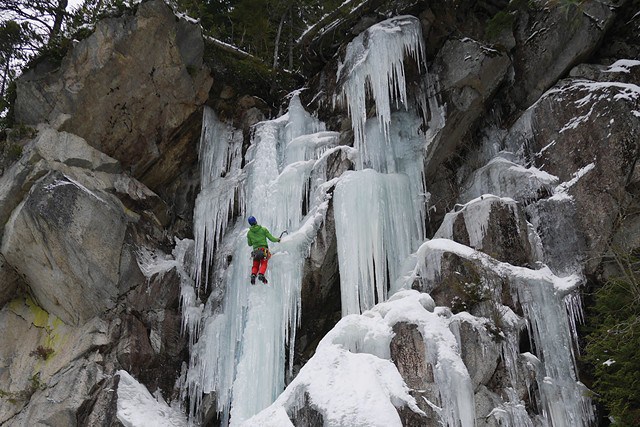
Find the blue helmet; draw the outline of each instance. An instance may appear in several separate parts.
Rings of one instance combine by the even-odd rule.
[[[254,225],[257,224],[257,221],[255,217],[251,216],[248,218],[248,222],[250,225]]]

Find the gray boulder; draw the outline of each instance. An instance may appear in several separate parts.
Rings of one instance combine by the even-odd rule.
[[[536,6],[525,11],[517,21],[514,30],[516,45],[513,51],[515,92],[513,99],[522,109],[532,104],[564,74],[595,50],[614,20],[615,15],[612,9],[612,3],[590,0],[577,4],[558,5],[550,7],[543,1],[532,2]]]
[[[34,185],[25,199],[14,212],[6,225],[2,246],[2,252],[9,263],[24,276],[39,304],[49,312],[56,315],[68,324],[78,325],[114,306],[118,295],[120,261],[126,230],[126,218],[123,209],[102,195],[89,190],[81,184],[58,172],[51,172]]]
[[[0,401],[0,423],[4,423],[19,414],[18,421],[10,421],[8,425],[35,425],[37,421],[49,420],[55,425],[75,425],[70,420],[75,417],[75,412],[101,372],[94,360],[101,357],[91,352],[108,343],[107,322],[95,318],[81,327],[74,327],[64,324],[58,317],[43,310],[28,298],[17,298],[0,311],[0,334],[1,338],[0,353],[0,387],[2,394]]]
[[[425,170],[429,180],[435,179],[440,170],[439,165],[456,150],[473,125],[484,113],[485,107],[506,77],[512,62],[506,54],[475,40],[466,38],[459,40],[449,39],[438,53],[431,71],[436,77],[438,93],[446,107],[446,121],[433,142],[427,146]]]
[[[497,328],[489,319],[476,318],[466,313],[460,313],[454,317],[450,326],[456,337],[459,344],[461,357],[469,373],[475,391],[477,392],[480,386],[488,383],[496,371],[501,354],[501,344],[502,338],[497,332]]]
[[[440,228],[435,234],[434,238],[443,238],[450,239],[483,252],[498,260],[519,266],[532,265],[537,259],[535,241],[520,204],[511,199],[498,197],[490,195],[484,195],[468,203],[458,211],[447,214]]]
[[[427,361],[425,344],[424,339],[417,326],[406,322],[400,322],[393,326],[394,335],[390,344],[390,351],[391,359],[397,367],[400,374],[410,390],[410,394],[416,399],[416,404],[426,415],[418,414],[408,408],[402,408],[399,412],[405,426],[438,426],[441,418],[434,408],[427,403],[427,401],[434,403],[439,402],[439,393],[434,381],[433,366]]]

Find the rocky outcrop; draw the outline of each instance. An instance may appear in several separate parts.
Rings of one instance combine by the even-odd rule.
[[[473,25],[463,25],[455,29],[467,37],[456,43],[461,47],[476,44],[478,52],[464,55],[456,54],[444,61],[447,43],[438,51],[433,68],[436,82],[452,82],[450,69],[454,76],[467,73],[465,79],[448,84],[451,89],[436,87],[436,91],[447,106],[445,126],[438,133],[433,143],[429,144],[425,172],[436,213],[431,218],[434,230],[442,217],[438,212],[445,212],[452,208],[458,196],[457,191],[460,175],[468,168],[475,170],[485,165],[491,158],[485,158],[487,145],[484,152],[473,152],[474,144],[483,139],[500,139],[500,132],[492,126],[502,128],[502,122],[514,120],[573,67],[593,53],[614,21],[615,15],[609,5],[589,0],[578,5],[544,7],[541,3],[531,2],[525,7],[505,5],[501,15],[494,15],[489,24],[498,26],[499,37],[489,35],[489,27],[484,33]],[[482,85],[470,84],[475,78],[486,83]],[[468,63],[471,59],[473,66],[469,70]],[[504,22],[498,20],[502,15]]]
[[[25,297],[14,300],[0,311],[0,327],[2,331],[2,344],[0,348],[0,381],[2,392],[0,403],[0,424],[9,421],[9,425],[32,425],[45,420],[63,425],[74,425],[76,411],[93,385],[104,373],[99,364],[101,357],[95,350],[108,343],[108,323],[97,318],[79,327],[67,326],[61,320],[38,307],[34,301]]]
[[[0,349],[0,421],[15,425],[33,425],[44,422],[54,425],[76,425],[78,417],[89,420],[95,405],[112,405],[112,400],[96,397],[96,387],[108,380],[117,368],[124,367],[136,373],[152,390],[161,389],[170,397],[186,351],[186,343],[180,332],[179,297],[180,277],[173,273],[144,276],[139,251],[166,248],[168,244],[161,229],[167,220],[167,208],[159,197],[141,183],[122,173],[119,162],[91,147],[81,137],[43,127],[37,137],[26,145],[22,157],[0,179],[0,194],[5,224],[2,239],[2,293]]]
[[[586,59],[596,48],[613,22],[615,15],[612,10],[612,5],[607,2],[587,1],[577,5],[546,7],[544,2],[535,2],[535,7],[522,13],[516,22],[514,30],[516,45],[513,53],[515,74],[514,79],[516,90],[513,99],[521,107],[527,107],[534,102],[564,74],[576,64]]]
[[[507,147],[514,152],[526,140],[525,156],[535,165],[547,172],[558,177],[561,183],[555,190],[556,196],[549,200],[540,203],[541,223],[549,224],[549,204],[564,205],[563,197],[570,197],[572,206],[556,209],[556,213],[571,217],[555,221],[576,223],[577,237],[569,240],[575,242],[573,252],[584,251],[575,255],[580,259],[588,258],[587,271],[593,272],[605,251],[619,216],[625,212],[632,198],[626,188],[633,179],[636,161],[640,152],[637,136],[640,129],[640,118],[637,113],[640,108],[640,89],[637,85],[612,82],[596,82],[579,80],[562,82],[544,96],[516,123],[507,139]],[[558,238],[549,230],[539,232],[546,247],[554,253],[565,250],[553,242]],[[584,238],[584,249],[579,245]]]
[[[440,229],[435,233],[434,238],[447,238],[481,251],[501,261],[520,266],[531,265],[537,261],[537,249],[535,245],[535,237],[530,229],[521,206],[511,199],[505,198],[499,198],[488,194],[473,200],[465,205],[458,211],[447,214]]]
[[[416,404],[426,415],[419,414],[409,409],[401,409],[399,413],[403,421],[404,426],[432,425],[438,423],[439,417],[435,410],[428,402],[437,402],[439,398],[437,388],[434,383],[433,368],[427,361],[424,340],[416,325],[402,322],[393,326],[394,336],[390,344],[390,358],[398,368],[400,374],[410,390],[410,394],[416,399]]]
[[[25,201],[16,209],[7,223],[2,248],[5,257],[24,277],[36,299],[45,310],[56,315],[67,324],[78,325],[115,305],[118,294],[120,260],[123,248],[126,226],[124,211],[108,203],[98,195],[89,191],[80,184],[57,172],[51,172],[34,185]]]
[[[453,39],[446,42],[435,58],[431,72],[435,77],[435,90],[442,99],[442,103],[445,107],[446,120],[443,127],[429,146],[426,155],[426,170],[432,180],[439,165],[447,159],[471,130],[474,125],[485,113],[485,107],[495,94],[498,88],[506,78],[512,64],[507,54],[494,48],[488,44],[468,38],[459,40]]]
[[[163,1],[148,1],[140,4],[134,14],[98,22],[93,34],[73,47],[63,60],[59,68],[51,71],[43,65],[27,72],[18,82],[16,106],[16,121],[28,125],[47,123],[56,128],[81,136],[92,146],[120,161],[124,168],[137,177],[148,176],[148,184],[154,188],[177,177],[174,165],[190,154],[183,135],[189,127],[193,128],[190,118],[206,100],[212,80],[202,61],[204,46],[199,27],[183,19],[178,19]],[[153,178],[162,174],[162,181]]]

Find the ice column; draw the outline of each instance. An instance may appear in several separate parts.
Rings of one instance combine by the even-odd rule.
[[[209,267],[212,261],[214,248],[221,241],[223,232],[226,228],[235,202],[244,203],[241,184],[244,177],[241,168],[242,133],[233,129],[231,125],[219,121],[213,110],[206,106],[203,113],[203,122],[199,148],[200,164],[201,193],[197,196],[194,214],[195,256],[194,271],[195,280],[199,286],[202,281],[206,286],[209,276]]]
[[[394,283],[404,258],[413,252],[424,235],[426,194],[423,170],[423,158],[426,140],[419,130],[423,121],[412,111],[391,112],[396,106],[409,110],[403,60],[408,56],[416,60],[421,67],[424,60],[424,48],[419,19],[411,16],[401,16],[384,21],[371,27],[353,40],[347,47],[344,63],[340,64],[337,77],[340,90],[338,98],[347,104],[354,132],[354,145],[359,153],[356,164],[358,171],[346,174],[336,187],[334,203],[340,270],[343,315],[357,313],[385,300],[390,283]],[[366,100],[369,93],[375,103],[377,119],[367,120]]]
[[[538,355],[542,362],[542,373],[538,375],[538,380],[544,416],[554,426],[590,426],[594,419],[594,410],[586,388],[576,377],[572,338],[572,323],[567,313],[565,306],[553,281],[535,278],[519,277],[516,292],[530,327],[530,331],[535,341]],[[556,281],[563,280],[556,277]]]
[[[342,315],[357,314],[386,299],[389,279],[397,277],[402,260],[409,255],[419,236],[419,230],[413,216],[411,195],[407,176],[400,174],[384,174],[368,169],[363,171],[345,173],[337,185],[334,194],[335,219],[340,273],[341,277]]]
[[[293,349],[294,336],[290,336],[299,320],[300,288],[304,260],[323,220],[328,206],[328,197],[322,185],[317,185],[318,190],[312,197],[308,195],[307,182],[318,161],[312,158],[293,161],[287,165],[289,142],[310,133],[324,132],[324,125],[304,111],[298,97],[294,94],[287,114],[277,119],[256,124],[252,143],[247,153],[246,166],[242,169],[235,151],[231,153],[217,148],[203,154],[210,156],[212,184],[224,179],[224,191],[214,192],[216,203],[202,203],[203,209],[196,208],[196,220],[206,225],[196,228],[196,250],[208,254],[199,256],[207,269],[210,264],[214,247],[232,255],[230,264],[215,271],[216,282],[224,284],[226,289],[221,309],[208,303],[204,311],[200,338],[193,348],[187,380],[191,404],[192,423],[200,407],[203,393],[214,393],[223,424],[237,425],[272,403],[284,387],[286,345]],[[231,188],[235,194],[246,194],[246,215],[253,215],[276,235],[286,228],[289,233],[281,243],[270,245],[273,254],[267,274],[270,284],[249,285],[250,261],[244,217],[224,235],[208,230],[218,230],[219,222],[227,219],[230,211],[224,203],[233,201]],[[235,141],[232,131],[217,122],[214,133],[222,135],[222,139]],[[209,195],[204,187],[198,199],[209,200]],[[308,215],[302,216],[302,204],[306,197]]]

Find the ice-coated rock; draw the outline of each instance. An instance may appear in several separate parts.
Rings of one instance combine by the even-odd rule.
[[[534,264],[538,257],[538,251],[536,237],[528,225],[521,205],[512,199],[497,197],[489,194],[474,199],[459,208],[461,209],[447,214],[439,230],[435,233],[434,238],[445,238],[450,239],[486,253],[496,259],[520,266]]]

